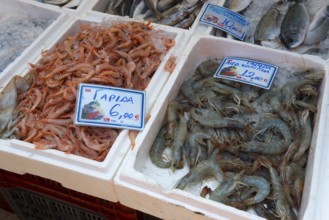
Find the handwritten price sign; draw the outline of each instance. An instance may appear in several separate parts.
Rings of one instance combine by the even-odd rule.
[[[145,105],[145,92],[141,91],[131,90],[114,87],[86,84],[80,84],[77,101],[75,124],[80,125],[96,126],[107,127],[124,128],[138,130],[142,130],[144,127],[145,111],[144,113]]]
[[[258,61],[243,58],[231,57],[225,57],[216,72],[214,77],[228,79],[241,82],[259,87],[266,89],[269,89],[278,69],[278,67],[274,65]]]
[[[213,26],[214,27],[222,30],[232,35],[241,40],[245,38],[246,33],[249,23],[246,18],[237,13],[233,12],[226,8],[211,4],[207,4],[205,9],[202,14],[199,21],[202,23]]]

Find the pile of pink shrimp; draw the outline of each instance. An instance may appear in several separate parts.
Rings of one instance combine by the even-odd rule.
[[[78,84],[85,83],[99,84],[139,90],[144,90],[147,86],[165,54],[175,43],[174,39],[168,36],[162,31],[153,30],[150,25],[138,22],[127,22],[125,23],[118,23],[108,27],[87,24],[81,26],[80,32],[75,35],[67,37],[63,42],[58,44],[51,50],[42,52],[42,59],[36,64],[31,65],[32,84],[27,91],[18,96],[18,103],[16,110],[20,119],[14,126],[16,138],[36,145],[36,149],[56,149],[68,153],[78,155],[99,161],[103,160],[119,134],[119,129],[78,126],[74,125],[73,121]]]

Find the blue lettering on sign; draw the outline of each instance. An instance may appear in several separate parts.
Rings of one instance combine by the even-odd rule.
[[[231,20],[225,19],[222,23],[225,27],[232,31],[239,31],[239,29],[235,27],[235,22]]]
[[[126,112],[122,114],[120,114],[119,110],[117,110],[120,106],[120,104],[117,104],[113,105],[111,109],[109,111],[109,115],[112,117],[118,117],[120,119],[132,119],[134,115],[133,113]]]
[[[200,22],[213,26],[229,33],[241,40],[243,40],[246,34],[247,28],[248,24],[249,26],[249,21],[244,17],[239,14],[229,10],[229,9],[208,3],[199,20]]]
[[[247,64],[242,64],[241,67],[245,68],[252,69],[263,72],[264,73],[270,73],[270,71],[268,67],[268,66],[260,64],[254,63],[247,62],[249,63]]]
[[[94,93],[93,100],[99,99],[97,98],[100,96],[99,100],[102,100],[110,102],[121,102],[134,104],[133,98],[130,96],[122,96],[111,94],[102,94],[101,91],[103,91],[102,89],[100,90],[95,90],[95,95]],[[101,94],[98,94],[99,93]]]
[[[239,63],[233,61],[227,60],[225,63],[225,65],[235,66],[239,66]]]
[[[116,112],[116,107],[120,107],[120,104],[117,104],[113,105],[111,109],[109,111],[109,115],[113,117],[115,117],[119,116],[119,112],[117,110]]]
[[[240,75],[242,76],[250,79],[250,81],[255,80],[257,80],[262,81],[263,79],[263,77],[257,76],[256,77],[254,72],[251,72],[247,70],[246,70],[241,74]]]

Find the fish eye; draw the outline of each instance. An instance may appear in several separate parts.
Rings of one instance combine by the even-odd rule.
[[[294,42],[293,38],[288,38],[287,40],[287,44],[288,43],[290,44]]]

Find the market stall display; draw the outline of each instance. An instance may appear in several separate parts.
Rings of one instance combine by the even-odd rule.
[[[327,2],[321,1],[265,1],[260,4],[256,1],[150,0],[119,1],[103,0],[60,1],[0,0],[5,6],[0,18],[4,20],[4,39],[0,45],[0,69],[4,67],[0,76],[0,197],[9,201],[0,204],[7,209],[9,204],[21,217],[42,204],[50,204],[43,207],[49,215],[86,216],[93,218],[140,220],[142,211],[164,219],[283,219],[287,217],[298,220],[321,219],[325,216],[326,178],[321,174],[326,173],[326,117],[328,94]],[[83,119],[111,121],[103,113],[98,100],[79,103],[83,83],[91,84],[101,90],[106,86],[145,92],[145,125],[136,130],[122,126],[110,128],[74,124],[80,114]],[[219,10],[216,6],[222,6],[247,17],[250,25],[243,41],[233,40],[232,36],[204,23],[221,24],[214,13],[222,13],[230,18],[232,12]],[[18,42],[28,46],[16,60]],[[291,35],[296,26],[303,35],[302,39]],[[239,72],[241,65],[253,71]],[[110,102],[109,96],[104,95],[99,99]],[[234,25],[230,29],[236,32],[243,32]],[[10,37],[16,29],[23,33]],[[222,25],[232,24],[226,18]],[[21,11],[20,16],[11,16],[17,11]],[[32,36],[37,38],[33,41],[25,42]],[[212,7],[212,11],[208,15],[205,11]],[[23,35],[24,41],[16,40]],[[8,67],[3,66],[14,60]],[[70,3],[77,7],[69,8]],[[20,213],[22,207],[28,208]]]
[[[174,43],[185,37],[184,32],[178,30],[132,21],[111,20],[100,22],[88,19],[77,19],[72,17],[66,25],[62,27],[62,34],[53,39],[53,42],[44,49],[38,62],[24,68],[9,77],[0,78],[4,87],[1,93],[2,101],[10,100],[2,110],[1,167],[13,172],[33,174],[58,181],[66,187],[112,201],[117,201],[113,183],[113,177],[130,146],[122,143],[129,141],[128,130],[90,127],[74,126],[72,117],[74,116],[77,87],[79,83],[86,82],[94,84],[104,83],[108,85],[145,91],[147,97],[145,107],[146,116],[153,105],[164,84],[170,75],[165,66],[169,58],[180,52],[179,47]],[[104,185],[100,188],[89,188],[90,184],[98,182]],[[75,183],[76,177],[85,179],[79,185]],[[25,169],[21,169],[21,164],[26,164]],[[17,159],[20,163],[10,164]]]
[[[319,158],[324,147],[323,132],[325,124],[325,114],[327,95],[326,63],[311,56],[308,57],[284,52],[274,51],[235,41],[203,36],[193,37],[188,47],[184,64],[180,64],[176,71],[169,80],[161,95],[163,100],[156,103],[145,131],[138,136],[135,150],[126,157],[115,180],[120,201],[124,204],[162,218],[174,219],[178,217],[208,219],[261,219],[252,208],[253,205],[260,204],[262,199],[268,198],[267,205],[257,205],[256,210],[272,207],[271,202],[279,206],[267,211],[273,214],[290,215],[292,219],[308,219],[315,214],[313,196],[319,183],[319,174],[315,169],[321,162]],[[278,71],[271,88],[267,90],[236,82],[213,78],[214,72],[225,57],[237,57],[251,61],[255,60],[278,66]],[[319,99],[318,104],[307,101],[307,105],[298,102],[313,97]],[[285,197],[283,192],[285,187],[289,188],[291,201]],[[234,68],[225,69],[225,73],[234,73]],[[288,173],[293,169],[294,176]],[[143,200],[149,203],[139,203]],[[259,187],[258,191],[252,187]],[[306,172],[305,180],[303,172]]]

